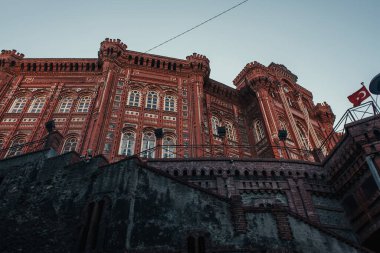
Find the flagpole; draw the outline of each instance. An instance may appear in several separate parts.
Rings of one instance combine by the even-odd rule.
[[[374,99],[371,93],[371,92],[368,91],[369,94],[372,100],[375,105],[376,109],[380,112],[380,108],[376,101]],[[367,89],[364,84],[364,82],[361,82],[361,85]]]

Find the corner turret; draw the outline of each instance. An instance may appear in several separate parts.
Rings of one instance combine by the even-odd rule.
[[[12,50],[2,50],[0,56],[0,70],[8,70],[15,67],[15,66],[19,65],[18,63],[24,58],[24,54],[17,52],[18,51],[14,49]]]
[[[116,59],[120,57],[127,48],[127,45],[123,43],[120,39],[112,39],[106,38],[102,43],[101,41],[100,48],[98,54],[99,60],[104,61],[102,60],[109,59]]]
[[[210,73],[209,59],[205,56],[200,54],[194,53],[191,55],[186,57],[186,59],[189,63],[190,67],[195,71],[199,71],[203,72],[203,76],[205,77],[209,77]]]
[[[315,108],[316,115],[318,118],[322,123],[326,123],[332,126],[335,120],[335,116],[332,111],[331,107],[325,102],[321,103],[317,103],[316,107]]]

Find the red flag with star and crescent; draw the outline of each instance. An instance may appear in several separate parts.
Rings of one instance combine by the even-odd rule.
[[[351,95],[347,97],[350,102],[354,104],[352,105],[355,107],[360,105],[361,103],[362,102],[370,96],[370,94],[368,90],[367,90],[365,86],[364,86],[357,91]]]

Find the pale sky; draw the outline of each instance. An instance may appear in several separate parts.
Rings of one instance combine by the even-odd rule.
[[[183,59],[194,52],[203,54],[210,59],[211,71],[211,78],[233,87],[232,81],[247,63],[257,61],[267,66],[272,62],[283,64],[298,77],[298,83],[312,92],[316,103],[325,101],[330,104],[338,120],[351,105],[347,99],[348,95],[359,89],[362,81],[368,86],[371,79],[380,72],[380,0],[301,0],[249,0],[248,2],[187,34],[156,49],[150,53]],[[143,52],[164,41],[237,4],[243,0],[193,0],[189,1],[169,0],[126,0],[122,1],[72,0],[55,1],[51,0],[0,0],[0,49],[15,49],[31,58],[96,58],[100,43],[105,37],[121,39],[131,50]]]

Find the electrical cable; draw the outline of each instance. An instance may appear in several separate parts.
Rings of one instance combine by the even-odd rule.
[[[245,3],[249,1],[250,0],[245,0],[220,13],[210,18],[195,26],[173,37],[151,48],[144,52],[145,53],[147,53],[169,42],[191,31],[201,26],[218,17]]]

